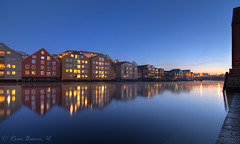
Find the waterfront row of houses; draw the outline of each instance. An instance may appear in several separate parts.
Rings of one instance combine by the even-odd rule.
[[[161,68],[156,68],[152,65],[142,65],[138,66],[135,62],[129,62],[125,61],[121,62],[117,60],[113,61],[109,56],[104,54],[92,52],[71,50],[66,51],[60,54],[55,54],[51,55],[43,48],[31,55],[27,55],[26,53],[22,52],[18,52],[13,50],[2,43],[0,43],[0,80],[35,81],[49,80],[50,81],[54,80],[57,81],[76,81],[81,80],[88,81],[115,80],[119,81],[126,80],[192,80],[194,76],[190,70],[186,70],[174,69],[170,71],[165,71]]]

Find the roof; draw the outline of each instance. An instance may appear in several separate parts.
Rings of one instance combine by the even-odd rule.
[[[123,62],[119,62],[112,64],[115,66],[121,66],[122,64],[129,63],[134,65],[136,65],[132,63],[127,61],[121,61]]]
[[[12,51],[15,52],[20,55],[23,56],[21,53],[10,48],[3,43],[1,41],[0,45],[2,45],[6,47]]]

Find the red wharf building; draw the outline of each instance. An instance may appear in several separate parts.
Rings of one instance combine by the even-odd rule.
[[[58,61],[53,57],[43,48],[38,51],[30,56],[26,58],[22,61],[22,78],[23,80],[28,79],[36,80],[47,79],[53,79],[60,80],[60,65]]]

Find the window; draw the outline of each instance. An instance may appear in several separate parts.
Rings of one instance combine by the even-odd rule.
[[[74,54],[71,54],[71,57],[74,57]]]
[[[32,71],[32,75],[36,75],[36,71]]]
[[[89,61],[85,61],[86,65],[88,62]]]
[[[51,72],[47,72],[47,76],[51,76]]]
[[[88,68],[88,65],[85,65],[85,68]]]
[[[51,62],[47,62],[47,66],[50,66],[51,64]]]
[[[72,72],[72,69],[69,69],[69,72]]]
[[[54,61],[53,60],[52,65],[56,65],[56,62]]]
[[[35,64],[36,62],[36,60],[32,60],[32,63]]]
[[[82,70],[82,73],[84,73],[84,70]]]
[[[41,60],[41,64],[44,64],[44,60]]]
[[[78,55],[75,55],[75,59],[79,58],[78,57]]]
[[[69,62],[72,62],[72,59],[70,59]]]
[[[12,68],[16,68],[16,66],[14,65],[12,65]]]
[[[12,71],[12,75],[15,75],[16,74],[15,71]]]
[[[49,56],[47,56],[47,60],[51,60],[51,57]]]
[[[81,75],[79,74],[77,74],[77,78],[81,78]]]
[[[69,64],[66,64],[66,67],[69,67]]]
[[[0,56],[5,56],[5,52],[4,51],[0,51]]]
[[[42,56],[41,55],[41,59],[44,59],[46,57]]]
[[[86,73],[89,71],[85,70],[85,74]]]
[[[42,56],[44,53],[44,51],[41,51]]]
[[[89,76],[85,75],[86,78]]]
[[[36,59],[36,56],[34,55],[32,55],[32,58]]]
[[[74,70],[75,75],[77,72],[77,70]]]
[[[70,67],[72,67],[72,64],[70,64]]]
[[[7,64],[7,68],[11,68],[11,65],[9,64]]]
[[[7,62],[10,62],[10,58],[7,58]]]
[[[51,73],[54,75],[56,75],[56,72]]]
[[[51,70],[50,67],[47,67],[47,71],[50,71]]]
[[[82,54],[81,57],[82,58],[83,58]]]
[[[25,95],[28,95],[29,94],[29,90],[25,90]]]
[[[44,70],[44,66],[41,66],[41,70]]]
[[[4,71],[0,71],[0,76],[4,76]]]
[[[77,63],[80,64],[81,62],[79,59]]]
[[[32,65],[32,69],[36,69],[36,66],[34,65]]]
[[[15,62],[17,60],[14,58],[12,58],[12,61]]]
[[[44,71],[41,71],[41,75],[44,75]]]
[[[66,59],[66,62],[69,62],[69,59]]]
[[[84,68],[84,65],[82,65],[82,68]]]
[[[81,67],[81,65],[77,65],[77,68],[80,69]]]
[[[29,75],[29,71],[27,69],[25,72],[26,75]]]
[[[84,75],[82,75],[82,78],[84,78]]]
[[[53,68],[52,66],[52,70],[56,70],[56,69],[55,65]]]
[[[80,73],[80,70],[78,70],[78,73]]]
[[[44,89],[41,89],[40,92],[42,94],[44,94]]]
[[[69,69],[66,69],[66,72],[69,72]]]
[[[93,61],[93,64],[95,64],[95,61]]]
[[[7,51],[7,54],[11,54],[11,52],[9,51]]]

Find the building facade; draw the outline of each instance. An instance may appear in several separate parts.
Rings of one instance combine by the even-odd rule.
[[[157,79],[155,78],[159,75],[157,73],[158,71],[159,70],[152,65],[141,65],[139,66],[138,67],[138,78],[141,79],[150,80]]]
[[[74,51],[70,52],[66,52],[62,54],[61,61],[62,66],[61,69],[62,75],[62,79],[63,81],[70,80],[90,80],[90,59],[83,54],[77,51]]]
[[[116,79],[119,80],[137,80],[138,78],[138,70],[137,65],[134,64],[129,62],[117,62],[117,61],[113,63],[113,67],[116,75]]]
[[[17,80],[17,81],[21,79],[22,71],[21,72],[22,59],[22,55],[17,52],[11,49],[4,44],[2,43],[0,43],[0,80]]]
[[[91,66],[90,74],[91,76],[91,80],[111,80],[115,79],[115,74],[114,74],[112,69],[111,67],[111,63],[112,63],[110,58],[108,56],[101,54],[94,56],[90,58]]]
[[[28,80],[44,80],[49,79],[60,80],[60,65],[58,61],[53,57],[43,48],[26,58],[22,61],[22,77],[23,81]]]

